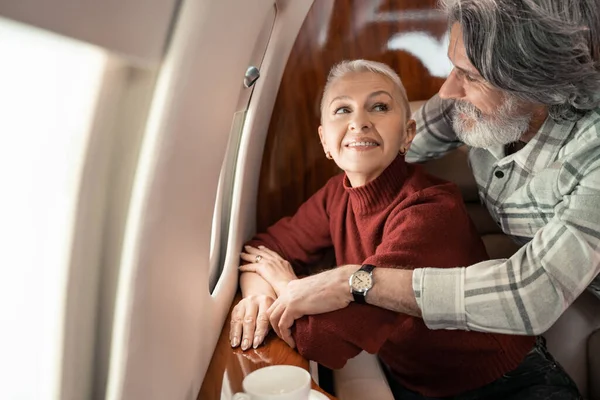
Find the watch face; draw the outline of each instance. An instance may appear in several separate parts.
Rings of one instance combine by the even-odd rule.
[[[370,273],[363,271],[358,271],[353,275],[352,286],[352,290],[360,292],[364,292],[372,287],[372,281]]]

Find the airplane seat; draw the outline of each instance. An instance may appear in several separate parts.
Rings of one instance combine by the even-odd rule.
[[[363,351],[359,355],[349,360],[343,368],[337,370],[333,370],[333,384],[336,398],[340,400],[378,399],[379,400],[395,400],[388,383],[387,379],[377,356]]]
[[[574,380],[586,400],[600,400],[600,301],[594,296],[586,291],[573,303],[550,329],[544,334],[549,350]],[[468,212],[482,238],[490,258],[509,258],[519,247],[501,229],[494,221],[478,198],[477,187],[467,162],[467,148],[463,146],[438,159],[424,164],[425,169],[432,174],[455,183],[459,186]],[[376,356],[363,352],[349,361],[342,369],[333,371],[336,396],[341,400],[347,400],[368,398],[393,399],[387,381]],[[411,111],[416,111],[424,102],[411,102]]]
[[[600,400],[600,301],[588,291],[584,291],[578,298],[543,336],[546,338],[548,349],[574,380],[584,398],[591,400]]]
[[[588,352],[589,374],[589,399],[596,400],[600,399],[600,328],[590,335],[588,342]]]

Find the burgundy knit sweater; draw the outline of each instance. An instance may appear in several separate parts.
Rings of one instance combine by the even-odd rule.
[[[403,268],[467,266],[486,259],[487,255],[481,240],[466,212],[460,193],[455,185],[425,174],[419,166],[406,164],[399,156],[378,178],[364,186],[352,188],[344,174],[334,177],[320,190],[301,206],[294,216],[282,219],[247,244],[256,246],[262,244],[278,253],[292,264],[298,275],[306,274],[308,265],[320,258],[324,250],[334,248],[337,264],[372,264],[379,268]],[[353,303],[347,307],[333,312],[300,318],[296,322],[293,334],[298,350],[304,357],[334,369],[343,367],[347,360],[355,356],[362,350],[378,355],[404,387],[430,397],[452,396],[490,383],[518,366],[534,345],[534,337],[501,335],[459,330],[429,330],[421,319],[372,306]]]

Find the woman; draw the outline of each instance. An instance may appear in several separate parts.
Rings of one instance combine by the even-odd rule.
[[[330,72],[321,103],[322,120],[318,132],[326,157],[333,160],[345,173],[336,176],[299,208],[293,217],[284,218],[248,242],[240,258],[249,263],[240,267],[243,299],[232,312],[231,346],[242,345],[243,350],[261,343],[266,333],[267,309],[292,280],[309,273],[308,267],[333,247],[338,264],[360,264],[386,268],[402,265],[435,267],[439,268],[473,264],[488,258],[484,247],[465,210],[461,196],[455,185],[427,175],[419,167],[405,163],[404,156],[415,134],[415,123],[410,118],[407,98],[399,77],[384,64],[361,60],[338,63]],[[364,350],[378,355],[392,376],[392,389],[396,385],[417,395],[435,397],[457,396],[490,384],[517,368],[534,346],[534,337],[459,331],[433,331],[428,329],[421,319],[354,302],[341,310],[302,318],[296,321],[293,332],[296,347],[304,357],[332,368],[341,368],[347,360]],[[508,398],[511,393],[501,393],[502,398]]]

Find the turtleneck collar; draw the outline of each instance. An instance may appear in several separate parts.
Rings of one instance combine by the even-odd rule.
[[[394,160],[378,177],[364,185],[355,188],[351,187],[350,181],[346,175],[344,178],[344,189],[349,194],[351,206],[356,214],[368,214],[372,212],[377,212],[392,202],[396,197],[406,178],[407,172],[407,168],[404,156],[398,155]]]

